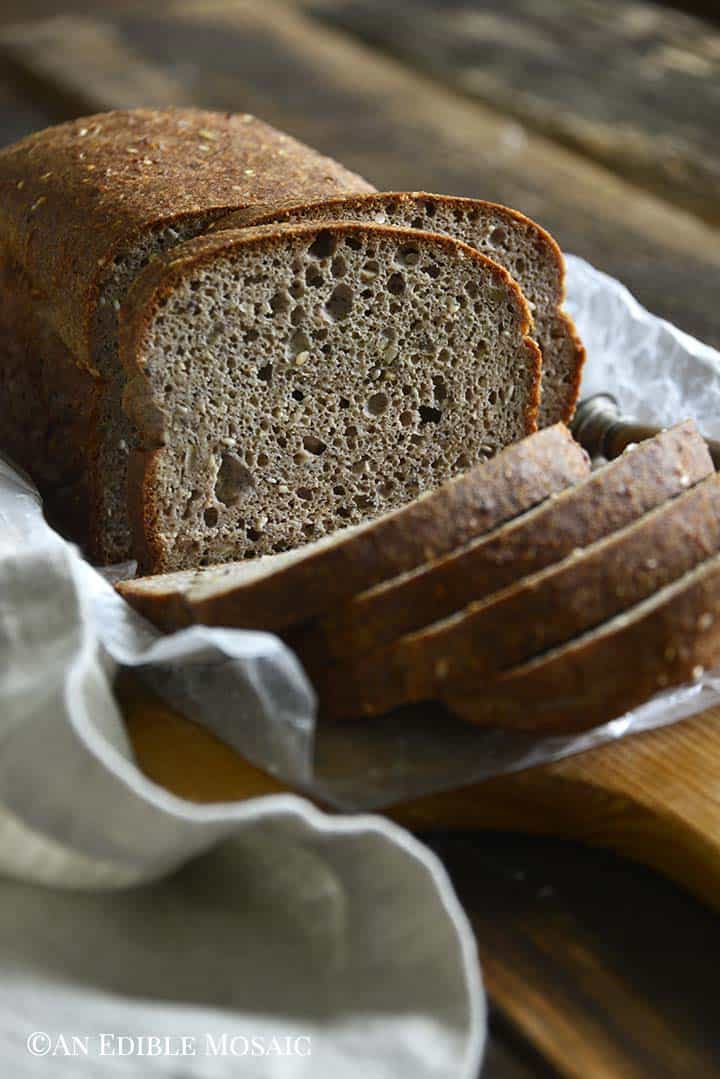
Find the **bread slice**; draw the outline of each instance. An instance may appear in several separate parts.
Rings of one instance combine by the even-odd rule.
[[[291,643],[313,670],[332,660],[350,659],[428,625],[567,556],[573,549],[584,547],[621,528],[714,471],[708,450],[693,421],[685,421],[649,440],[594,472],[583,482],[501,527],[434,561],[427,561],[404,575],[389,579],[338,607],[291,638]]]
[[[123,404],[136,428],[141,449],[131,456],[131,520],[134,524],[134,548],[144,570],[166,571],[279,552],[402,505],[535,429],[540,373],[539,350],[527,335],[531,319],[521,291],[506,271],[474,250],[445,236],[382,226],[340,222],[259,227],[199,237],[146,268],[129,295],[120,351],[128,377]]]
[[[643,600],[720,551],[720,477],[713,475],[695,488],[661,506],[630,525],[553,565],[462,611],[349,664],[324,669],[316,678],[324,716],[376,715],[407,704],[461,691],[464,685],[478,686],[502,671],[573,638]]]
[[[116,587],[126,600],[163,629],[172,629],[193,622],[277,630],[332,608],[357,591],[451,549],[587,476],[589,467],[586,455],[563,425],[556,425],[509,447],[484,464],[478,465],[432,492],[369,523],[340,532],[290,552],[243,563],[123,582]]]
[[[443,701],[456,715],[476,724],[547,733],[576,732],[607,722],[642,704],[659,691],[701,678],[705,671],[720,662],[720,555],[716,555],[636,606],[574,640],[502,675],[495,681],[464,692],[447,693]]]
[[[121,407],[124,379],[118,359],[117,315],[138,272],[154,257],[203,231],[229,210],[292,197],[320,199],[341,191],[371,191],[371,185],[332,160],[247,114],[232,115],[191,109],[139,109],[85,117],[36,133],[0,152],[0,442],[37,481],[44,497],[64,507],[53,477],[59,456],[73,463],[73,474],[64,476],[74,509],[67,522],[71,535],[96,560],[104,562],[128,558],[130,539],[126,495],[128,450],[136,436]],[[80,407],[82,422],[67,423],[68,382]],[[61,357],[57,364],[45,360],[48,354]]]
[[[459,239],[487,255],[506,268],[520,285],[534,314],[534,334],[543,355],[542,395],[539,416],[540,427],[562,420],[569,423],[576,405],[585,353],[572,322],[562,308],[564,296],[564,261],[557,243],[546,231],[524,215],[507,207],[480,200],[416,192],[353,194],[281,207],[249,208],[217,222],[218,228],[274,222],[289,222],[335,218],[380,222],[402,227],[428,229]]]

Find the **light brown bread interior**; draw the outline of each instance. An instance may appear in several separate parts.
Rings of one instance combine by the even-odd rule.
[[[539,391],[540,354],[528,336],[529,312],[519,288],[502,268],[463,244],[430,233],[340,222],[322,225],[272,226],[200,237],[150,265],[131,293],[122,349],[129,382],[123,399],[145,451],[138,456],[140,502],[135,513],[137,548],[145,552],[145,568],[167,570],[281,551],[407,502],[534,429]]]
[[[240,225],[327,219],[332,217],[432,230],[459,239],[487,255],[507,269],[523,290],[534,317],[534,336],[543,354],[543,373],[539,423],[541,427],[560,421],[570,422],[576,405],[585,353],[572,322],[562,308],[564,296],[564,261],[557,243],[547,232],[523,214],[503,206],[481,200],[416,192],[404,193],[370,193],[331,197],[324,201],[269,208],[250,208],[220,220],[215,227],[226,228]]]
[[[381,581],[448,552],[588,476],[589,459],[564,426],[557,424],[509,446],[488,461],[479,464],[419,498],[361,525],[341,529],[322,539],[284,553],[192,571],[183,571],[129,580],[117,586],[123,596],[163,630],[196,623],[279,630],[335,610],[350,597]]]
[[[407,573],[387,579],[296,631],[292,644],[313,670],[334,659],[351,659],[430,624],[545,567],[623,527],[712,473],[713,465],[706,445],[693,421],[684,421],[635,447],[545,503],[454,550],[443,557],[427,560]]]

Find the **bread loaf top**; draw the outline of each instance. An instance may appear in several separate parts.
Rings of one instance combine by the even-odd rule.
[[[39,290],[51,298],[54,327],[81,365],[94,371],[94,315],[117,262],[147,234],[199,216],[206,224],[231,210],[291,198],[318,198],[344,191],[370,191],[373,187],[339,164],[247,114],[222,114],[192,109],[151,110],[143,109],[112,112],[78,119],[32,135],[0,152],[0,239]]]

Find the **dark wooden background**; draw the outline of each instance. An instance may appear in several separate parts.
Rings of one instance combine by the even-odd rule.
[[[680,12],[678,5],[600,0],[216,0],[181,2],[3,0],[0,4],[0,145],[55,121],[112,107],[189,103],[255,113],[343,160],[383,189],[425,189],[485,197],[516,205],[553,230],[562,246],[622,279],[647,307],[720,347],[720,4],[696,0]],[[715,988],[720,932],[716,915],[656,875],[606,853],[530,837],[452,833],[428,838],[449,869],[475,926],[493,1007],[486,1079],[560,1075],[582,1079],[720,1077],[720,1004]]]

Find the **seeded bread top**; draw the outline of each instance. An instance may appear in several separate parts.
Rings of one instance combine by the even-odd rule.
[[[236,208],[291,198],[320,198],[343,191],[371,191],[371,186],[339,164],[247,114],[221,114],[192,109],[150,110],[117,111],[78,119],[32,135],[0,152],[0,240],[26,271],[35,286],[52,298],[54,327],[83,366],[93,369],[93,316],[106,282],[113,274],[114,266],[147,232],[198,216],[211,220]]]

